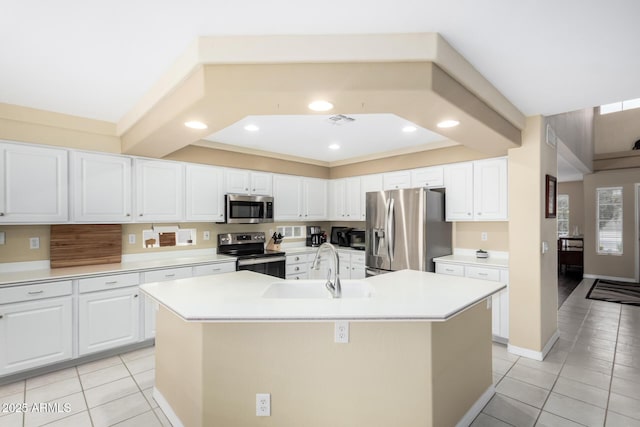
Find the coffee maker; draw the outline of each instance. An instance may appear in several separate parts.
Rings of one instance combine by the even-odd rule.
[[[307,226],[306,246],[315,247],[319,246],[326,241],[326,233],[321,230],[319,226]]]

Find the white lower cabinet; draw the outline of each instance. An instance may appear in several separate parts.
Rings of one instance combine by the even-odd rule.
[[[216,263],[194,266],[192,276],[194,277],[225,273],[230,272],[236,271],[236,262],[235,261],[229,262]]]
[[[507,289],[493,295],[491,303],[492,307],[492,333],[494,341],[507,342],[509,335],[509,294],[508,290],[509,278],[509,273],[507,268],[478,266],[471,264],[440,262],[436,260],[436,273],[473,278],[483,280],[497,281],[507,284]]]
[[[310,264],[308,260],[310,256],[306,253],[301,254],[289,255],[286,256],[286,279],[298,280],[303,279],[309,279],[309,272]],[[314,261],[312,257],[311,262]]]
[[[65,360],[72,358],[72,309],[71,282],[68,283],[69,296],[40,299],[29,301],[0,305],[0,376]]]
[[[354,253],[351,251],[339,251],[340,267],[340,279],[365,279],[365,258],[364,253]]]
[[[110,290],[86,293],[79,296],[78,322],[79,326],[79,356],[84,355],[137,342],[139,338],[139,322],[140,304],[138,286]]]

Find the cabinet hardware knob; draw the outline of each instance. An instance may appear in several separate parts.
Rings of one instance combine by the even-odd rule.
[[[126,216],[129,217],[132,215],[128,213],[127,212]]]
[[[480,212],[478,212],[477,215],[482,215],[482,213]]]
[[[2,317],[4,316],[0,314],[0,319],[4,318]]]
[[[245,191],[248,191],[248,188],[245,188]]]
[[[41,294],[45,291],[42,290],[38,290],[40,291],[29,291],[28,294],[30,295],[34,295]]]
[[[5,215],[4,212],[0,212],[0,216],[4,216]]]
[[[144,215],[142,213],[138,215],[141,217]]]
[[[256,191],[254,187],[252,190],[254,193]]]
[[[175,274],[167,274],[164,276],[168,278],[169,277],[175,277]]]
[[[469,212],[466,214],[469,216],[471,216],[471,213]]]
[[[134,298],[137,298],[138,296],[138,294],[136,294],[135,293]]]
[[[117,284],[117,281],[109,281],[105,282],[105,285],[110,285]]]

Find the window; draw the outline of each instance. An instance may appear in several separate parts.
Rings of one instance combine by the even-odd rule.
[[[609,104],[601,105],[599,109],[601,115],[616,112],[623,111],[631,109],[640,108],[640,98],[635,98],[637,99],[632,99],[613,103]]]
[[[569,195],[565,194],[559,194],[557,200],[557,218],[558,236],[569,236]]]
[[[605,254],[622,255],[622,221],[623,217],[622,192],[622,187],[612,187],[608,188],[597,188],[597,252],[600,254]]]

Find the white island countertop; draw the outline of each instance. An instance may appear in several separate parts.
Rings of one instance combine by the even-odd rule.
[[[240,271],[210,276],[189,278],[166,282],[145,284],[140,287],[142,291],[186,321],[205,322],[282,321],[365,320],[375,321],[388,320],[445,321],[475,304],[506,287],[503,283],[410,270],[404,270],[359,280],[372,287],[372,296],[365,298],[346,298],[332,299],[327,291],[327,298],[262,298],[263,293],[272,283],[284,280],[248,271]],[[343,284],[351,281],[343,280]]]

